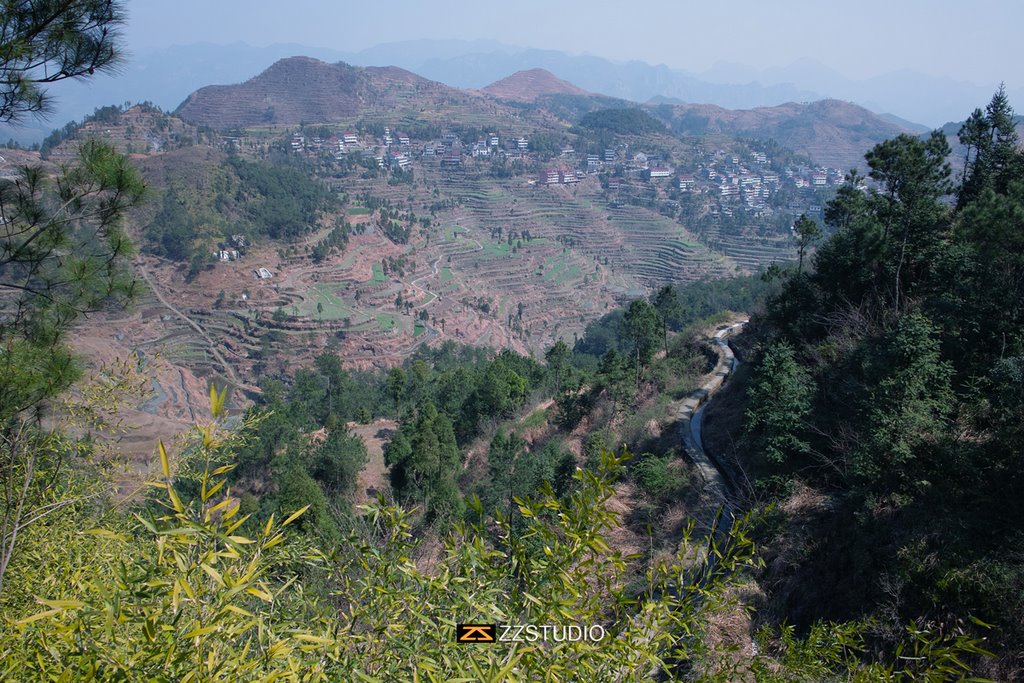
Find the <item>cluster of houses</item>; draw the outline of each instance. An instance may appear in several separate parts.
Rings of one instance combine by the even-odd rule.
[[[696,168],[675,168],[671,159],[642,151],[631,152],[624,143],[597,154],[578,155],[571,147],[564,148],[549,164],[538,168],[535,183],[544,186],[577,184],[588,175],[606,172],[614,166],[615,174],[607,180],[612,190],[631,180],[662,182],[677,186],[680,192],[707,195],[723,207],[742,207],[758,213],[771,213],[769,206],[774,194],[784,187],[813,190],[842,184],[844,177],[842,171],[832,168],[799,166],[776,170],[766,152],[752,149],[747,156],[721,150],[713,152],[700,151]],[[401,172],[412,163],[414,152],[409,136],[386,127],[381,136],[361,139],[355,131],[348,131],[323,139],[316,137],[309,139],[299,133],[293,135],[291,145],[294,150],[311,154],[329,152],[338,157],[355,152],[375,161],[380,168]],[[469,159],[492,159],[537,162],[527,137],[507,137],[491,132],[471,143],[466,143],[454,132],[446,132],[440,138],[418,145],[414,154],[424,162],[436,162],[441,168],[458,169]]]
[[[317,136],[308,139],[302,133],[293,133],[290,144],[293,151],[315,154],[325,150],[332,152],[336,155],[341,155],[345,153],[362,149],[358,135],[355,131],[344,131],[343,133],[325,138]]]
[[[445,133],[440,139],[427,143],[423,148],[422,157],[427,160],[438,159],[442,168],[457,168],[462,166],[465,158],[482,159],[524,160],[529,158],[529,139],[522,136],[502,140],[498,133],[490,133],[470,145],[464,144],[458,136],[453,133]]]
[[[616,175],[607,178],[607,187],[613,192],[627,185],[631,176],[653,181],[666,180],[682,193],[703,195],[713,200],[711,211],[715,214],[733,215],[734,211],[741,208],[756,215],[769,215],[773,212],[772,199],[783,188],[810,190],[810,193],[798,193],[787,209],[794,211],[819,213],[821,208],[814,198],[813,190],[840,185],[845,181],[845,174],[839,169],[816,166],[788,166],[780,171],[771,165],[771,160],[765,152],[751,151],[748,158],[721,150],[713,153],[699,152],[700,160],[692,169],[673,168],[660,159],[640,152],[623,159],[621,152],[616,158],[609,149],[606,153],[616,164]],[[587,155],[587,169],[591,172],[609,164],[595,155]],[[545,172],[540,175],[551,185],[555,182],[553,173]]]
[[[244,250],[247,245],[247,242],[244,235],[240,234],[232,234],[226,243],[220,244],[213,254],[218,261],[222,262],[235,261],[240,260],[241,256],[240,250]]]
[[[403,170],[411,164],[414,154],[412,142],[409,136],[385,127],[382,135],[376,138],[360,137],[356,131],[348,131],[326,138],[316,137],[308,138],[301,133],[293,134],[290,142],[291,150],[313,156],[331,152],[338,160],[350,153],[361,153],[365,158],[374,160],[381,169]],[[427,142],[421,146],[417,145],[416,154],[425,160],[437,160],[441,167],[461,167],[465,158],[497,158],[515,160],[529,159],[529,139],[523,136],[513,137],[504,140],[496,133],[490,133],[470,145],[463,142],[456,134],[447,132],[439,139]]]
[[[394,132],[389,128],[385,128],[378,144],[364,144],[356,131],[347,130],[323,139],[319,136],[308,138],[299,132],[292,135],[290,145],[293,151],[313,156],[324,153],[330,153],[338,160],[348,154],[358,153],[369,159],[374,159],[380,168],[389,168],[395,170],[404,170],[411,162],[411,141],[408,135]]]
[[[564,167],[543,168],[538,174],[537,183],[541,185],[575,184],[583,177],[585,177],[585,173],[562,166]]]

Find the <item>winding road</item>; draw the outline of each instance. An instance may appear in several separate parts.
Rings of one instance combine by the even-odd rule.
[[[708,401],[723,385],[728,377],[738,365],[738,361],[728,343],[727,339],[742,330],[749,320],[743,320],[715,332],[711,340],[718,357],[718,362],[702,386],[688,395],[682,402],[677,413],[679,421],[679,436],[688,454],[704,482],[704,490],[719,502],[731,523],[732,507],[729,499],[730,487],[729,480],[724,472],[704,450],[702,439],[703,414]]]
[[[713,395],[720,390],[729,375],[735,370],[738,362],[727,340],[745,327],[749,320],[742,320],[716,331],[710,340],[718,357],[715,367],[706,375],[703,385],[686,396],[677,409],[678,435],[687,453],[704,483],[703,494],[712,499],[712,504],[720,511],[709,526],[709,540],[720,538],[731,529],[733,521],[733,506],[730,499],[731,488],[726,474],[704,450],[702,440],[702,425],[704,409]],[[665,627],[651,621],[650,613],[640,612],[633,620],[643,633],[642,640],[649,644],[654,640],[655,634]],[[718,559],[708,543],[704,578],[709,577]],[[659,680],[663,672],[656,669],[649,672],[651,680]],[[624,678],[630,671],[628,664],[620,670],[619,679]],[[702,595],[698,592],[689,596],[695,600],[703,600]],[[680,586],[669,588],[676,597]]]

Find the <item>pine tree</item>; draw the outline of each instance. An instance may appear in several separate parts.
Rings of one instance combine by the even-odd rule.
[[[32,114],[43,114],[49,110],[50,98],[44,86],[67,79],[81,79],[116,68],[120,59],[119,30],[125,19],[123,3],[111,0],[37,0],[19,1],[5,0],[0,8],[0,122],[17,122]]]
[[[661,324],[655,308],[645,299],[638,299],[631,302],[623,318],[624,331],[630,342],[635,369],[635,382],[638,390],[643,367],[647,365],[653,357]]]
[[[1016,131],[1013,111],[1002,83],[983,112],[977,108],[959,130],[960,141],[967,147],[964,174],[958,198],[958,207],[963,207],[980,196],[987,189],[1004,195],[1012,179],[1019,177],[1024,169],[1024,157],[1019,148],[1020,141]]]
[[[805,254],[809,247],[822,237],[822,232],[820,226],[805,214],[801,214],[793,227],[796,237],[799,258],[798,263],[798,273],[802,273],[804,258]]]
[[[677,320],[681,314],[682,309],[678,294],[674,288],[670,285],[664,285],[656,294],[653,301],[654,306],[658,313],[662,326],[664,349],[666,356],[668,356],[667,333],[670,320]]]
[[[779,342],[766,351],[759,365],[748,393],[748,405],[745,418],[745,430],[754,440],[756,449],[762,452],[768,461],[779,465],[808,452],[809,445],[804,434],[806,430],[804,422],[810,412],[813,395],[813,385],[809,374],[797,362],[793,347],[785,342]]]
[[[72,500],[52,500],[59,492],[54,479],[68,448],[51,449],[40,444],[48,439],[39,419],[48,405],[82,375],[67,342],[72,326],[85,315],[131,296],[135,287],[126,265],[132,249],[122,224],[126,212],[144,198],[146,188],[134,167],[109,146],[93,141],[81,144],[77,164],[63,168],[50,177],[41,167],[23,167],[14,180],[0,180],[0,581],[26,526]],[[69,78],[84,78],[117,64],[117,30],[124,18],[122,3],[108,0],[33,0],[0,3],[0,122],[15,122],[46,111],[48,98],[44,85]]]

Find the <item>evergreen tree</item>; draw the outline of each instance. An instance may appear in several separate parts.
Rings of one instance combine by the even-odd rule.
[[[356,487],[359,473],[367,462],[367,453],[363,441],[350,433],[342,426],[330,430],[326,438],[313,453],[312,475],[332,498],[346,497],[353,493]]]
[[[967,149],[964,172],[957,205],[961,208],[981,196],[987,188],[1001,194],[1005,193],[1014,178],[1019,178],[1024,169],[1024,156],[1019,147],[1020,142],[1016,130],[1013,110],[1003,87],[1002,83],[983,112],[977,108],[959,130],[959,139]]]
[[[909,480],[922,470],[914,461],[921,456],[921,449],[940,440],[944,426],[943,419],[949,414],[954,397],[950,385],[952,367],[941,359],[939,346],[934,327],[925,316],[915,313],[899,319],[895,329],[867,350],[865,369],[867,394],[862,401],[860,412],[864,417],[862,429],[867,438],[854,454],[853,472],[867,489],[880,492],[906,492]]]
[[[636,299],[630,303],[623,318],[623,324],[625,335],[629,340],[631,349],[630,354],[634,362],[635,370],[635,383],[638,391],[643,367],[647,365],[653,357],[658,339],[661,325],[656,309],[645,299]]]
[[[681,314],[682,308],[678,294],[674,288],[670,285],[664,285],[656,294],[653,301],[654,306],[660,318],[662,326],[664,349],[666,356],[668,355],[667,334],[670,321],[677,321]]]
[[[561,392],[563,382],[569,369],[569,364],[570,350],[563,340],[558,340],[545,354],[545,359],[547,363],[549,372],[552,376],[554,381],[554,387],[556,394]]]
[[[948,212],[941,200],[953,190],[949,180],[951,171],[947,161],[950,151],[946,137],[934,130],[926,141],[905,134],[877,145],[865,157],[871,170],[870,176],[882,185],[882,193],[874,197],[873,211],[883,229],[882,239],[883,261],[879,264],[883,270],[875,274],[888,281],[888,288],[893,305],[899,308],[924,276],[934,259],[933,250],[941,241],[941,235],[948,227]]]
[[[415,419],[402,426],[385,449],[385,463],[391,468],[390,475],[392,487],[399,499],[411,503],[424,503],[429,519],[448,519],[459,514],[462,504],[456,480],[461,464],[461,458],[451,421],[444,415],[439,413],[431,402],[425,402]]]
[[[745,418],[745,430],[753,439],[755,449],[763,454],[768,461],[777,464],[783,464],[807,453],[809,449],[805,422],[811,410],[813,394],[813,384],[808,372],[797,362],[793,347],[785,342],[779,342],[769,348],[762,357],[748,392],[748,405]]]
[[[81,377],[81,370],[68,344],[69,333],[81,317],[132,296],[135,284],[126,265],[132,250],[122,224],[126,212],[144,199],[145,187],[137,171],[110,146],[91,140],[80,145],[77,162],[50,175],[38,166],[22,167],[15,178],[0,180],[0,449],[0,589],[6,567],[17,549],[18,538],[32,522],[75,501],[73,495],[63,499],[59,482],[72,448],[51,448],[41,418],[47,406]],[[118,58],[117,31],[124,18],[123,3],[106,0],[35,0],[0,4],[0,122],[14,122],[46,110],[48,98],[44,85],[69,78],[84,78],[113,66]]]
[[[17,1],[6,0],[0,8],[0,103],[0,122],[18,122],[30,114],[39,114],[48,112],[50,99],[44,86],[67,79],[83,79],[115,68],[120,60],[119,31],[125,20],[124,3],[110,0],[39,0]]]
[[[793,227],[795,233],[798,251],[798,273],[802,273],[804,258],[806,250],[822,237],[822,232],[819,225],[805,214],[801,214]]]

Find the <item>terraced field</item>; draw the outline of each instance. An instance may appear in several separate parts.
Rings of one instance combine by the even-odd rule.
[[[645,207],[610,200],[594,176],[572,186],[537,186],[528,175],[497,180],[489,175],[490,162],[468,162],[464,168],[451,170],[425,159],[414,165],[414,182],[387,182],[387,177],[351,177],[335,184],[338,192],[355,199],[368,195],[416,217],[407,245],[388,240],[379,227],[380,215],[359,198],[336,216],[358,226],[343,250],[316,264],[307,256],[310,246],[330,231],[330,220],[322,221],[303,244],[282,254],[277,244],[246,255],[245,263],[219,264],[191,285],[174,284],[173,299],[182,301],[189,322],[163,312],[160,336],[151,340],[172,360],[205,377],[227,376],[226,366],[236,366],[242,374],[269,363],[286,372],[326,347],[336,349],[348,363],[361,367],[394,365],[419,346],[448,338],[471,344],[500,346],[541,354],[560,338],[571,342],[591,320],[618,304],[669,282],[682,282],[754,269],[791,255],[791,245],[782,240],[708,234],[699,240],[673,219]],[[271,280],[253,281],[252,268],[265,265],[275,274]],[[214,306],[210,292],[226,291],[226,302]],[[167,264],[160,279],[169,282],[175,278]]]
[[[703,243],[727,256],[738,265],[748,271],[756,271],[774,263],[793,262],[797,257],[795,241],[783,236],[764,237],[751,234],[722,234],[716,230],[710,230]]]

